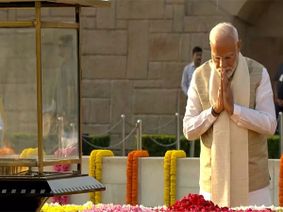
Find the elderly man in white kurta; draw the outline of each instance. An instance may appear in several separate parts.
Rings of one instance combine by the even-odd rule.
[[[240,52],[240,43],[236,29],[231,23],[220,23],[212,29],[209,36],[211,51],[211,59],[198,68],[195,72],[189,89],[185,116],[183,122],[183,128],[184,134],[188,140],[201,139],[200,170],[200,192],[206,198],[221,206],[227,206],[231,207],[243,205],[271,205],[271,200],[269,188],[269,180],[267,142],[267,136],[274,134],[276,127],[276,120],[272,89],[269,75],[265,67],[256,61],[243,56]]]

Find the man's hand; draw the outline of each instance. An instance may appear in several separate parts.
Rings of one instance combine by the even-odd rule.
[[[223,91],[222,84],[221,82],[219,89],[218,90],[217,102],[216,100],[215,106],[214,104],[213,107],[212,107],[214,111],[218,114],[220,114],[224,109],[223,95]]]
[[[233,115],[234,109],[234,103],[233,96],[231,88],[231,83],[228,78],[227,71],[222,71],[221,74],[221,82],[223,90],[223,102],[224,108],[230,116]]]

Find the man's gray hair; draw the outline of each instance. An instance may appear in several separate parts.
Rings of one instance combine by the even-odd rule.
[[[226,22],[223,22],[218,24],[212,28],[209,35],[209,40],[211,44],[215,43],[217,37],[220,36],[231,36],[235,41],[236,43],[239,39],[238,36],[238,32],[236,28],[230,23]]]

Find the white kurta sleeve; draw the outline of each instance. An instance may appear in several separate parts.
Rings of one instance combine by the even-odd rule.
[[[247,129],[255,131],[255,132],[267,135],[271,135],[275,133],[277,123],[276,119],[274,102],[273,97],[273,93],[269,75],[265,67],[262,72],[262,78],[259,86],[256,91],[256,104],[255,109],[246,108],[239,105],[234,104],[234,112],[231,118],[239,127],[247,128]]]
[[[194,74],[192,78],[191,84],[188,91],[188,96],[186,110],[185,115],[183,121],[183,132],[185,136],[188,140],[193,140],[198,138],[210,128],[217,118],[212,115],[211,112],[211,108],[204,110],[202,108],[199,97],[196,90],[196,84]]]

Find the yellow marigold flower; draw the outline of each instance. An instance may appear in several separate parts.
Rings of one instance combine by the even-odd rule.
[[[164,201],[167,206],[174,204],[176,200],[176,184],[177,158],[181,158],[186,157],[186,153],[182,150],[170,150],[166,152],[164,159]]]
[[[98,181],[102,181],[102,171],[103,157],[115,156],[111,150],[93,150],[90,155],[89,164],[89,176],[95,177]],[[91,201],[95,203],[96,204],[101,202],[101,192],[99,191],[97,192],[91,192],[89,193]]]

